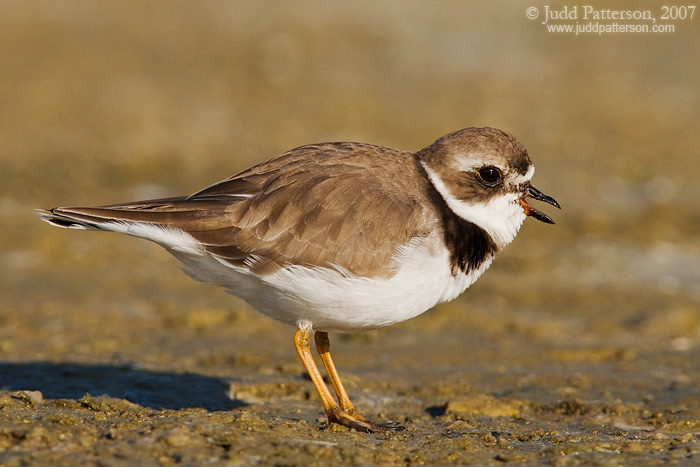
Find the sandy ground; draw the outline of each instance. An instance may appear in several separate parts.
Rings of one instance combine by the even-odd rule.
[[[429,464],[687,465],[700,460],[700,133],[699,19],[674,21],[675,33],[573,36],[549,33],[516,2],[476,7],[457,2],[201,2],[61,2],[3,2],[0,35],[0,313],[0,465],[389,465]],[[498,126],[516,134],[529,149],[537,168],[534,185],[561,201],[563,211],[544,208],[558,223],[552,227],[528,219],[519,236],[483,277],[459,299],[392,328],[355,335],[330,335],[335,359],[355,405],[371,420],[401,422],[407,429],[395,434],[364,434],[326,424],[318,397],[293,349],[292,329],[272,321],[220,290],[193,282],[178,270],[178,262],[153,244],[116,235],[58,230],[38,221],[32,209],[59,205],[96,204],[189,193],[287,149],[317,140],[358,140],[416,150],[451,130],[472,125]]]

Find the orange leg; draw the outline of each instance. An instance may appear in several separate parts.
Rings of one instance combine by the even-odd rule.
[[[314,336],[317,350],[325,368],[338,399],[341,409],[345,412],[356,412],[352,403],[344,387],[330,355],[330,343],[327,332],[321,332],[317,331]]]
[[[310,326],[295,331],[294,339],[296,350],[321,398],[329,423],[337,423],[364,432],[378,432],[395,431],[403,429],[399,424],[379,424],[371,422],[366,419],[355,410],[344,388],[330,355],[330,343],[326,332],[316,332],[315,337],[316,346],[340,403],[340,406],[332,396],[315,363],[309,347],[309,335],[311,331]]]
[[[332,396],[321,375],[313,359],[309,346],[309,336],[311,329],[298,329],[294,335],[294,339],[296,350],[321,398],[325,412],[330,416],[331,413],[340,412],[340,408]]]

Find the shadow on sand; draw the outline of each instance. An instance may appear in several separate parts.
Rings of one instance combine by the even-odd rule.
[[[184,374],[136,369],[123,365],[90,365],[74,363],[24,362],[20,363],[0,363],[0,390],[16,391],[23,390],[39,390],[46,399],[79,399],[88,393],[96,396],[106,394],[112,397],[125,399],[139,405],[156,409],[172,409],[203,408],[209,411],[220,411],[234,409],[248,405],[242,401],[230,399],[227,395],[228,384],[225,379],[189,373]]]

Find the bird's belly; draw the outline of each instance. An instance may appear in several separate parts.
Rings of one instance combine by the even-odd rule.
[[[426,311],[438,303],[454,299],[478,278],[489,267],[490,259],[478,269],[453,275],[447,250],[442,246],[428,245],[418,242],[403,250],[394,263],[396,272],[389,278],[372,278],[352,276],[339,269],[320,267],[289,266],[269,275],[256,276],[247,269],[233,267],[219,261],[207,254],[195,257],[175,254],[186,266],[185,271],[193,278],[224,287],[231,293],[244,300],[259,311],[275,319],[291,325],[311,324],[315,330],[353,332],[392,325],[414,317]]]

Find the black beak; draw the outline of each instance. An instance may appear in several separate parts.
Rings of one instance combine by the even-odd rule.
[[[525,193],[520,198],[518,201],[523,208],[526,215],[531,216],[540,221],[545,223],[554,224],[554,221],[547,215],[539,211],[530,205],[526,200],[527,197],[531,197],[536,200],[545,202],[561,209],[559,203],[553,198],[546,195],[529,184],[527,184]]]

